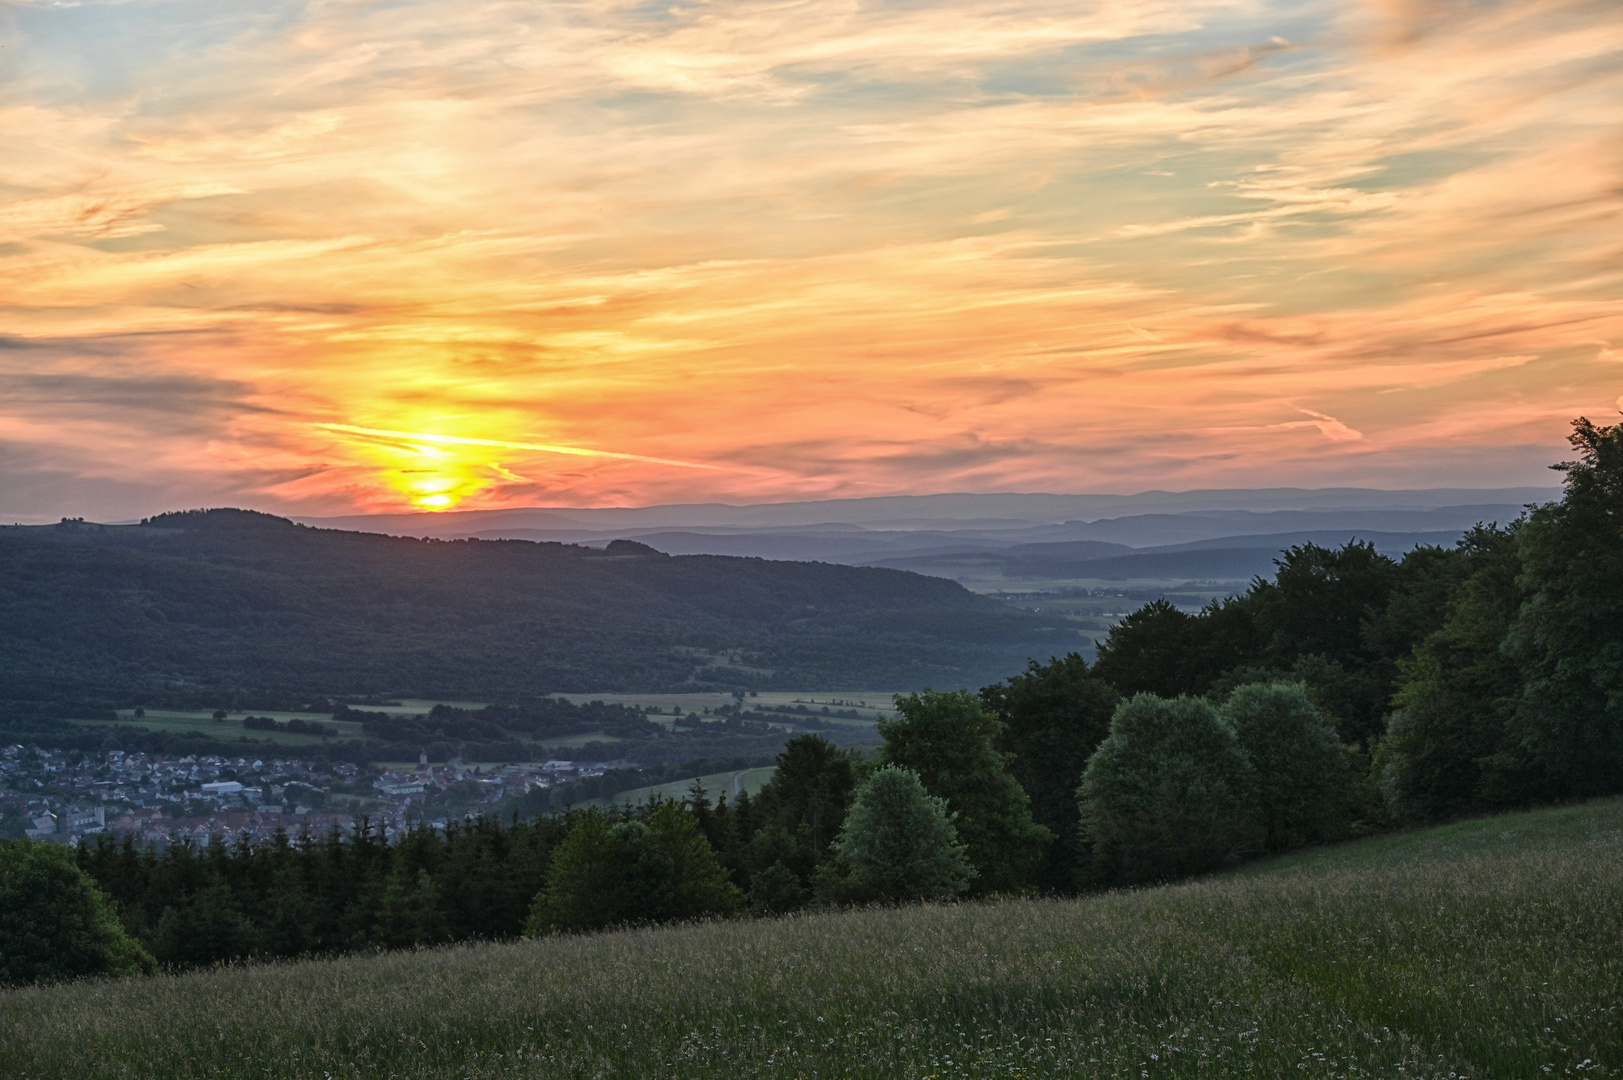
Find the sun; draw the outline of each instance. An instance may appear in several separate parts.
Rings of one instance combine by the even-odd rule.
[[[397,469],[394,475],[400,487],[413,506],[421,510],[440,511],[451,509],[471,494],[475,494],[486,485],[481,479],[461,463],[453,461],[434,469]]]

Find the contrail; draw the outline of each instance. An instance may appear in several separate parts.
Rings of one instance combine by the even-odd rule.
[[[316,423],[309,426],[335,432],[411,440],[430,443],[477,446],[538,451],[567,455],[637,461],[687,468],[730,471],[721,466],[554,444],[538,444],[369,428],[346,424]]]

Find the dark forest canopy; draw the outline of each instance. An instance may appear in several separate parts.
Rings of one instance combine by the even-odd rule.
[[[131,527],[66,521],[57,526],[0,529],[0,691],[13,700],[48,701],[153,698],[210,706],[232,694],[406,694],[508,699],[521,694],[754,688],[814,689],[975,685],[998,677],[1028,657],[1076,647],[1077,633],[971,593],[954,582],[893,570],[715,556],[668,557],[636,544],[611,545],[607,551],[554,543],[425,540],[310,528],[254,511],[214,510],[166,514]]]
[[[1140,609],[1116,626],[1090,672],[1120,694],[1223,696],[1241,684],[1282,680],[1301,682],[1367,766],[1368,775],[1396,820],[1436,820],[1474,812],[1623,791],[1623,425],[1601,427],[1580,418],[1570,439],[1577,458],[1552,466],[1567,477],[1562,500],[1534,507],[1514,522],[1480,524],[1453,548],[1421,547],[1396,561],[1356,542],[1335,551],[1306,544],[1285,552],[1272,581],[1258,579],[1247,592],[1190,615],[1161,602]]]

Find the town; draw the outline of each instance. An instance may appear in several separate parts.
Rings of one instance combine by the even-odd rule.
[[[449,819],[492,812],[505,801],[530,791],[604,773],[604,763],[557,760],[487,766],[457,763],[430,765],[424,752],[416,766],[366,769],[349,762],[194,755],[173,758],[111,750],[98,754],[13,745],[0,749],[0,829],[5,835],[74,845],[93,834],[127,835],[144,844],[207,843],[211,838],[263,840],[282,835],[352,833],[363,819],[384,835],[397,836],[416,824],[443,828]]]

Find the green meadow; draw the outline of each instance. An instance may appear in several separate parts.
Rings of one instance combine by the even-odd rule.
[[[1260,1076],[1462,1078],[1620,1075],[1623,1071],[1623,799],[1460,823],[1307,852],[1192,882],[1064,900],[1027,900],[863,910],[200,971],[190,974],[12,990],[0,995],[0,1073],[12,1078],[245,1078],[904,1077],[908,1078]]]
[[[723,772],[620,792],[611,799],[600,800],[605,803],[636,805],[654,798],[662,800],[676,800],[689,797],[695,780],[702,786],[711,802],[718,796],[725,795],[731,801],[740,793],[747,793],[753,797],[771,778],[776,766],[765,766],[756,768]]]

